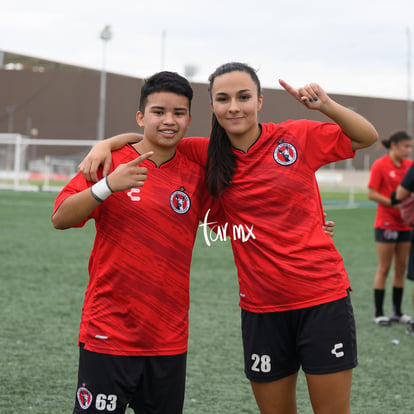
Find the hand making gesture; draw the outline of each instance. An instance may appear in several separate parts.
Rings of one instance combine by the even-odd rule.
[[[297,100],[301,103],[305,105],[308,109],[321,110],[322,105],[326,104],[330,99],[320,85],[316,83],[311,83],[300,88],[296,89],[292,86],[284,81],[280,79],[279,84],[291,95]]]
[[[141,155],[128,163],[120,164],[112,173],[108,175],[108,184],[113,192],[118,191],[123,191],[135,187],[140,187],[144,186],[144,182],[147,178],[147,168],[139,166],[141,163],[151,157],[155,153],[151,152],[148,152]]]
[[[370,145],[377,140],[378,134],[374,126],[361,115],[346,107],[338,103],[329,97],[320,85],[316,83],[311,83],[303,87],[296,89],[289,84],[282,80],[279,80],[280,85],[292,96],[298,101],[304,105],[309,109],[314,110],[318,110],[339,125],[342,130],[351,140],[351,145],[353,150],[361,149]]]

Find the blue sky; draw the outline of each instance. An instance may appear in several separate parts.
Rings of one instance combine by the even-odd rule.
[[[414,0],[348,0],[344,2],[328,0],[293,0],[280,2],[276,0],[220,0],[159,0],[154,2],[131,0],[73,0],[69,2],[41,0],[15,0],[3,2],[0,8],[0,49],[97,69],[103,66],[103,42],[98,35],[106,24],[111,26],[113,36],[105,48],[105,67],[109,71],[139,77],[146,77],[161,69],[172,70],[184,74],[186,66],[195,66],[194,81],[206,82],[210,73],[220,64],[234,60],[245,62],[256,68],[264,87],[279,88],[277,80],[281,78],[298,87],[313,81],[320,83],[328,92],[355,95],[402,99],[414,96],[414,75],[407,69],[414,53]]]

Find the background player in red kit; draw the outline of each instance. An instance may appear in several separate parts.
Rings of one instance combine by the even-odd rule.
[[[409,323],[412,318],[402,312],[402,303],[405,274],[410,246],[411,227],[407,226],[402,219],[398,205],[392,205],[391,193],[396,191],[397,187],[401,182],[413,162],[408,158],[412,148],[412,139],[406,132],[400,131],[392,135],[386,140],[381,141],[384,147],[388,149],[388,153],[374,162],[371,168],[368,186],[368,198],[378,203],[374,227],[378,258],[378,264],[374,280],[374,304],[375,308],[374,321],[378,326],[386,326],[393,322]],[[384,314],[383,304],[385,295],[387,278],[392,264],[393,264],[392,286],[392,313],[391,318]]]
[[[227,220],[231,226],[244,226],[251,230],[245,237],[232,237],[232,246],[238,274],[246,375],[250,380],[261,414],[296,414],[296,386],[298,371],[301,366],[305,372],[314,413],[348,414],[350,410],[350,399],[352,372],[357,363],[355,325],[349,294],[349,282],[342,260],[331,239],[322,231],[323,217],[322,205],[314,172],[323,165],[354,156],[354,151],[372,144],[378,137],[376,130],[366,119],[333,101],[318,84],[311,84],[297,91],[281,80],[281,85],[296,99],[310,109],[318,110],[332,119],[335,123],[323,123],[304,120],[264,124],[258,123],[258,114],[263,102],[259,80],[255,71],[247,65],[238,62],[222,65],[210,77],[210,93],[213,112],[213,126],[210,139],[192,138],[181,141],[179,149],[202,165],[207,165],[207,180],[210,193],[219,199]],[[115,148],[132,135],[99,144],[99,149],[81,167],[88,175],[103,159],[100,150],[113,144]]]
[[[134,145],[129,145],[114,153],[108,175],[94,185],[78,173],[56,198],[52,221],[56,228],[82,227],[90,218],[95,220],[96,236],[89,263],[89,281],[85,296],[79,335],[80,352],[78,386],[74,413],[124,413],[128,405],[137,413],[180,414],[183,407],[188,330],[189,278],[192,250],[199,223],[208,205],[203,168],[175,149],[186,132],[191,120],[190,110],[193,91],[187,80],[175,73],[161,72],[148,79],[142,87],[137,122],[144,130],[144,140]]]

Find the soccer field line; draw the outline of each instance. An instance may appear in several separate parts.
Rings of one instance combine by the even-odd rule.
[[[28,200],[1,200],[0,198],[0,206],[4,206],[27,207],[48,207],[53,208],[53,203],[46,203],[43,201],[39,202],[35,202]]]
[[[377,203],[369,202],[353,202],[353,203],[342,201],[327,200],[323,200],[322,202],[324,210],[341,210],[339,209],[345,210],[361,208],[366,208],[375,207]]]

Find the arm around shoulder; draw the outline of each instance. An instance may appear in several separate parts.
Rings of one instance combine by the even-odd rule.
[[[109,173],[112,157],[111,152],[121,148],[131,142],[137,142],[142,141],[143,135],[136,133],[123,133],[98,142],[89,152],[79,165],[78,167],[83,176],[89,181],[97,182],[97,172],[100,166],[102,166],[104,175]]]

